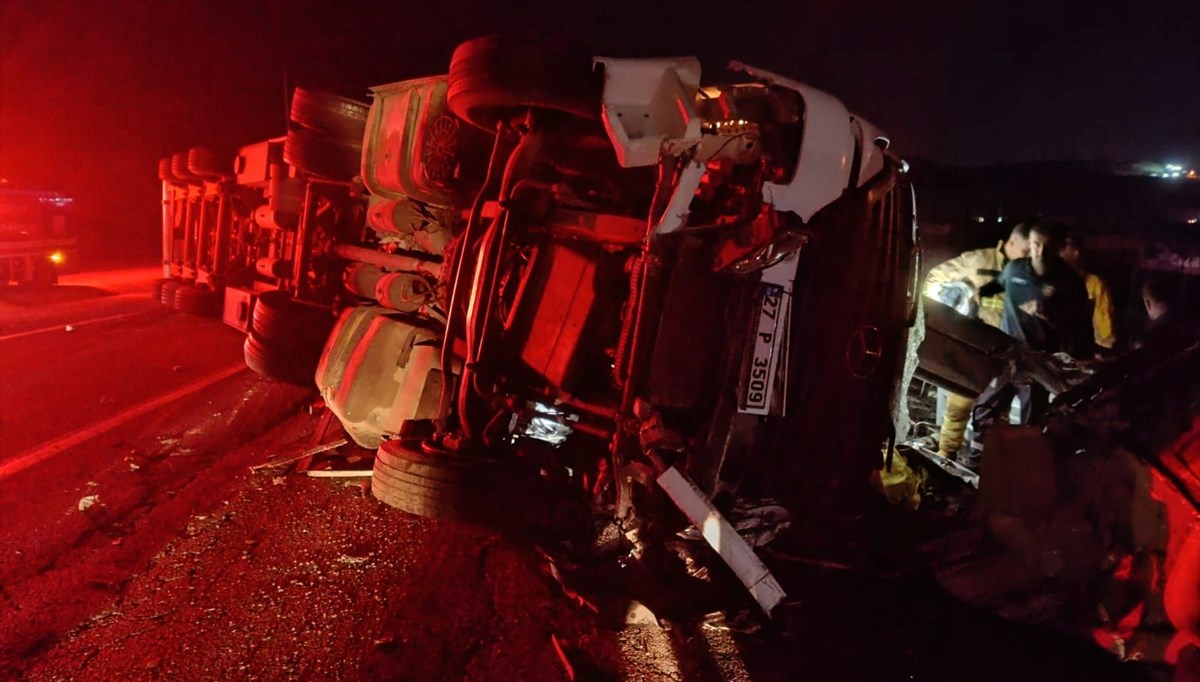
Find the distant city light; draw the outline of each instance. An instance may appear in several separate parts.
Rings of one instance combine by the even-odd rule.
[[[1188,225],[1189,224],[1197,224],[1200,219],[1195,218],[1191,218],[1187,220]]]
[[[46,192],[38,196],[39,203],[59,208],[65,208],[71,205],[75,201],[71,198],[54,193]]]
[[[1181,165],[1169,163],[1165,165],[1166,170],[1170,172],[1173,171],[1182,171],[1183,167]]]

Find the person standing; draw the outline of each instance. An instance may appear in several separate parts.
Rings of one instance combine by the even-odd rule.
[[[1005,240],[999,241],[995,246],[965,252],[932,268],[926,278],[924,292],[927,297],[945,302],[941,294],[948,284],[965,283],[969,285],[978,304],[980,320],[999,329],[1003,312],[1003,290],[987,295],[981,295],[979,291],[995,280],[1009,261],[1029,256],[1029,224],[1022,223],[1014,226]]]
[[[1007,263],[996,283],[1004,287],[1005,298],[1001,329],[1033,349],[1051,354],[1065,353],[1076,359],[1085,360],[1093,358],[1095,346],[1091,307],[1083,280],[1057,253],[1061,234],[1056,226],[1036,223],[1030,230],[1030,256]],[[1021,423],[1028,423],[1030,416],[1048,403],[1049,395],[1040,385],[1032,384],[1018,389],[1021,406]]]
[[[1057,253],[1079,276],[1083,278],[1088,297],[1092,304],[1092,323],[1097,354],[1110,354],[1115,346],[1115,337],[1113,329],[1113,305],[1110,291],[1103,279],[1087,270],[1083,260],[1084,240],[1077,234],[1067,234]]]
[[[933,268],[926,278],[925,296],[949,304],[946,298],[953,285],[966,283],[977,305],[979,319],[994,327],[1000,328],[1004,306],[1004,296],[1002,288],[990,287],[996,291],[987,291],[1009,261],[1029,256],[1029,226],[1025,222],[1014,226],[1007,237],[992,247],[968,251]],[[938,441],[938,454],[944,457],[954,458],[965,442],[967,428],[975,402],[975,398],[945,391],[945,406]]]

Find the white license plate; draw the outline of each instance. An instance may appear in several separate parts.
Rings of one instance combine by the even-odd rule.
[[[753,343],[752,355],[744,379],[742,389],[742,404],[738,411],[743,413],[765,415],[770,413],[774,396],[778,365],[787,329],[782,322],[786,317],[788,302],[784,287],[777,284],[763,283],[761,288],[759,313]]]

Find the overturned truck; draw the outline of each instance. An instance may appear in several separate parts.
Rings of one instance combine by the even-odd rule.
[[[179,239],[179,209],[164,218],[165,260],[183,265],[165,270],[163,288],[194,286],[187,261],[220,263],[206,290],[223,287],[227,321],[248,330],[246,362],[266,375],[313,382],[356,444],[377,451],[371,490],[379,500],[414,514],[523,528],[598,518],[639,552],[693,522],[769,613],[783,592],[724,517],[740,502],[773,500],[793,509],[826,509],[862,499],[885,443],[896,435],[895,403],[917,305],[919,250],[907,165],[891,153],[886,136],[830,95],[787,78],[738,63],[711,79],[696,60],[594,58],[556,47],[486,37],[459,46],[445,75],[376,86],[368,114],[339,98],[306,94],[277,155],[268,141],[255,186],[244,180],[246,152],[225,182],[237,199],[213,238],[186,237],[206,230],[199,222]],[[344,171],[349,158],[362,159],[354,178]]]
[[[355,444],[376,451],[371,489],[377,499],[413,514],[523,529],[572,524],[615,530],[634,556],[643,556],[691,522],[769,614],[784,593],[728,519],[747,507],[786,509],[795,520],[824,519],[860,504],[894,439],[906,436],[903,400],[925,324],[919,324],[920,251],[908,172],[881,132],[825,92],[737,62],[713,78],[693,59],[598,59],[549,45],[485,37],[459,46],[444,75],[377,86],[370,104],[297,88],[286,135],[241,148],[228,165],[198,147],[164,160],[164,277],[155,285],[164,302],[189,312],[220,312],[226,322],[247,332],[246,362],[266,376],[316,387]],[[995,432],[979,476],[978,519],[970,532],[946,537],[938,561],[945,586],[966,600],[1032,619],[1062,617],[1103,573],[1124,575],[1154,564],[1143,517],[1114,510],[1151,509],[1146,481],[1162,479],[1185,520],[1200,495],[1186,465],[1195,454],[1194,423],[1182,418],[1154,443],[1132,441],[1129,418],[1102,425],[1115,391],[1125,411],[1154,404],[1136,392],[1166,377],[1195,377],[1195,347],[1174,347],[1154,382],[1140,373],[1150,365],[1126,363],[1071,388],[1049,361],[934,310],[919,376],[959,392],[977,392],[997,377],[1041,381],[1063,398],[1039,429]],[[1175,625],[1188,637],[1196,632],[1196,539],[1171,561]],[[1128,655],[1128,599],[1096,626],[1097,637]],[[1054,483],[1024,486],[1020,477],[1036,468]],[[1012,595],[1045,596],[1023,612]]]

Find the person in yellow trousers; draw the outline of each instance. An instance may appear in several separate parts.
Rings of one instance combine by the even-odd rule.
[[[1113,304],[1108,286],[1098,275],[1088,272],[1083,262],[1084,242],[1078,234],[1069,234],[1065,239],[1059,250],[1059,255],[1084,281],[1089,299],[1093,306],[1092,318],[1097,354],[1110,354],[1115,344],[1115,337],[1113,329]]]
[[[967,284],[978,307],[979,319],[996,328],[1000,327],[1004,304],[1003,292],[991,296],[979,297],[979,290],[997,278],[1007,262],[1029,256],[1029,224],[1021,223],[1014,226],[1008,237],[993,247],[968,251],[933,268],[926,278],[924,293],[928,297],[945,302],[946,295],[952,287]],[[938,454],[947,457],[956,455],[964,443],[966,430],[975,402],[973,397],[947,392],[945,409],[938,444]]]

